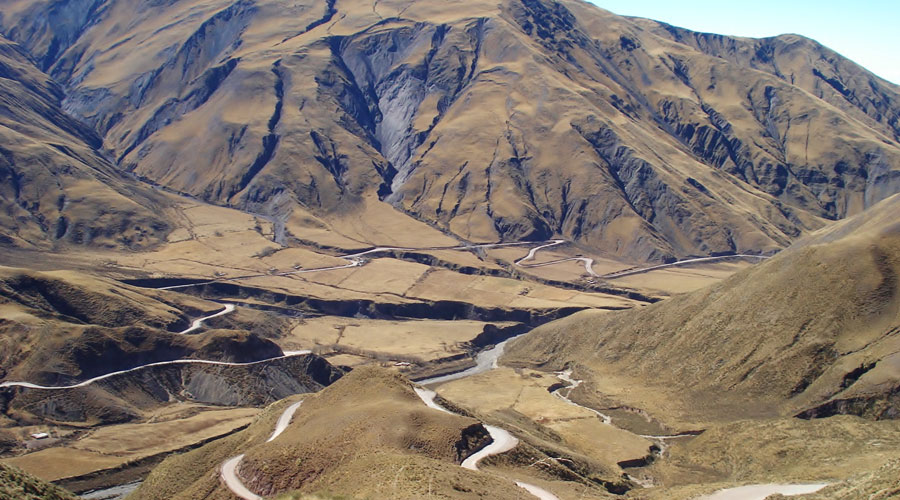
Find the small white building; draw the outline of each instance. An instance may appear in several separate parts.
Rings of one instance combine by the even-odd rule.
[[[34,439],[45,439],[50,437],[49,433],[44,432],[40,432],[42,433],[34,433],[30,436]]]

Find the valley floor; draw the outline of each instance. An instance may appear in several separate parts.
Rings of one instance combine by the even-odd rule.
[[[348,368],[375,365],[395,370],[436,389],[440,397],[484,417],[485,422],[503,428],[556,457],[530,464],[523,488],[539,496],[545,491],[559,498],[607,496],[595,485],[561,480],[556,469],[567,464],[624,478],[637,497],[682,498],[764,475],[737,476],[698,471],[683,473],[694,465],[667,466],[708,422],[689,425],[633,407],[579,403],[575,395],[593,382],[574,379],[571,370],[558,373],[497,366],[504,341],[538,324],[582,310],[611,311],[633,308],[714,283],[757,262],[763,256],[726,256],[642,267],[599,256],[586,257],[564,240],[475,244],[455,242],[425,226],[407,228],[402,234],[423,233],[420,244],[408,239],[388,242],[389,246],[334,232],[320,233],[320,238],[285,247],[272,243],[274,227],[265,220],[218,207],[186,202],[178,210],[188,223],[183,235],[173,234],[170,244],[147,253],[72,253],[67,266],[112,277],[137,285],[215,301],[222,308],[198,318],[177,334],[200,337],[215,329],[250,329],[270,338],[287,354],[313,352]],[[167,455],[236,432],[252,422],[258,409],[192,403],[190,394],[180,394],[162,406],[154,406],[129,423],[110,425],[86,421],[38,423],[20,411],[3,416],[3,432],[22,443],[31,432],[49,431],[53,438],[45,442],[29,441],[29,449],[9,449],[3,461],[78,491],[129,483]],[[56,267],[52,254],[11,254],[9,263],[47,269]],[[492,458],[484,465],[485,472],[510,478],[521,477],[522,465]],[[140,376],[141,370],[130,369],[109,378],[114,382]],[[37,385],[6,379],[3,386],[29,388]],[[75,390],[89,390],[94,380],[81,382]],[[274,320],[278,329],[261,326]],[[500,349],[483,350],[500,342]]]

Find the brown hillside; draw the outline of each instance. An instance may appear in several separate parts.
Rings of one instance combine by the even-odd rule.
[[[812,41],[794,36],[755,40],[697,34],[647,21],[616,16],[579,1],[523,0],[407,3],[392,0],[355,2],[183,0],[160,5],[130,0],[6,0],[0,29],[27,51],[39,67],[68,90],[64,108],[97,131],[118,167],[178,191],[269,216],[286,224],[287,235],[302,239],[316,219],[379,219],[388,204],[468,240],[539,239],[560,235],[597,250],[640,261],[719,252],[774,252],[827,221],[851,215],[900,190],[900,146],[898,142],[899,89]]]
[[[73,494],[58,487],[29,475],[22,471],[4,464],[0,464],[0,498],[8,500],[74,500],[78,497]]]
[[[96,150],[103,142],[91,128],[66,114],[63,103],[65,96],[62,86],[40,71],[21,47],[0,36],[0,177],[0,209],[4,215],[0,220],[0,244],[44,249],[72,244],[88,244],[119,248],[144,248],[160,242],[171,229],[170,224],[158,211],[165,203],[163,198],[146,187],[126,178]]]
[[[446,498],[472,498],[476,496],[506,499],[519,498],[522,493],[513,483],[488,474],[468,471],[457,464],[487,440],[486,431],[475,419],[430,410],[414,393],[409,381],[380,369],[358,368],[318,394],[306,396],[286,431],[272,443],[265,443],[287,401],[272,406],[251,427],[237,435],[165,461],[148,478],[133,498],[140,500],[222,497],[227,491],[218,478],[218,465],[241,452],[246,454],[238,472],[252,490],[269,495],[293,491],[307,494],[321,492],[360,498],[423,498],[431,491]]]
[[[207,331],[202,335],[180,335],[175,333],[188,327],[192,319],[222,309],[222,305],[171,292],[135,288],[112,280],[69,271],[39,272],[0,267],[0,380],[26,381],[39,384],[62,385],[152,362],[191,357],[228,361],[249,361],[280,355],[282,351],[273,343],[246,332]]]
[[[692,414],[694,419],[759,415],[791,415],[800,412],[806,417],[850,413],[878,419],[900,417],[900,335],[900,295],[896,284],[900,265],[900,226],[896,222],[900,197],[895,195],[856,217],[815,234],[768,261],[744,271],[716,285],[639,310],[602,315],[586,312],[542,326],[508,346],[504,362],[560,367],[571,362],[595,372],[600,380],[605,374],[660,394],[679,395],[681,416]],[[656,398],[655,411],[670,404]]]

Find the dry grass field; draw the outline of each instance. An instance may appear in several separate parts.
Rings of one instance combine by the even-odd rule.
[[[251,422],[259,410],[252,408],[222,409],[191,404],[181,404],[167,407],[156,415],[149,415],[145,422],[107,426],[89,430],[73,439],[65,439],[61,445],[15,457],[0,459],[1,462],[15,466],[39,478],[50,481],[79,476],[100,470],[111,468],[157,454],[174,451],[232,431]]]
[[[716,283],[756,263],[744,261],[731,262],[700,264],[652,271],[645,273],[611,279],[609,282],[614,285],[640,290],[649,294],[667,296],[694,291]]]
[[[437,320],[378,320],[332,317],[309,318],[294,327],[288,335],[280,338],[277,342],[286,349],[295,348],[310,348],[334,345],[351,349],[376,353],[390,359],[393,355],[397,360],[411,357],[427,361],[465,353],[464,344],[472,340],[489,324],[501,327],[508,326],[512,323],[487,323],[478,321],[462,320],[445,321]]]
[[[248,429],[166,460],[136,494],[136,499],[230,499],[215,472],[225,458],[246,452],[245,479],[260,493],[390,498],[521,498],[513,480],[525,478],[568,498],[595,498],[633,486],[625,475],[665,487],[630,493],[632,498],[681,498],[727,484],[768,479],[841,479],[851,473],[881,478],[880,463],[897,458],[897,427],[887,420],[900,416],[900,306],[896,192],[900,187],[900,89],[812,40],[793,35],[755,39],[696,33],[644,19],[621,17],[578,0],[356,0],[181,0],[172,2],[5,0],[0,27],[0,381],[20,381],[0,393],[1,458],[48,479],[68,478],[170,452],[248,425]],[[473,365],[476,349],[533,326],[535,331],[509,344],[503,367],[439,387],[440,394],[471,416],[448,415],[427,409],[400,374],[440,373]],[[460,469],[458,461],[487,440],[480,420],[506,426],[522,440],[518,449],[486,461],[481,473]],[[592,276],[691,256],[779,252],[769,262],[697,265],[609,279]],[[343,375],[317,356],[281,357],[284,350],[311,349],[355,370],[305,401],[282,441],[264,443],[278,414],[304,388],[320,389]],[[564,367],[585,383],[569,394],[575,402],[612,414],[613,425],[553,395]],[[447,250],[458,245],[552,240],[566,240],[516,267],[537,243],[491,249]],[[184,371],[143,365],[186,358],[255,364]],[[49,425],[59,440],[54,446],[26,454],[12,445]],[[61,388],[49,396],[26,383],[72,384],[113,371],[128,372],[87,388]],[[182,335],[187,326],[230,301],[239,308]],[[669,442],[640,435],[703,429],[703,435]],[[350,259],[341,257],[379,246],[409,248]],[[634,472],[655,445],[657,461]],[[249,408],[288,395],[268,409]],[[168,292],[149,288],[187,282]]]
[[[618,469],[617,462],[638,459],[647,456],[653,443],[635,434],[604,423],[596,414],[588,410],[571,405],[550,393],[549,388],[560,381],[552,374],[527,370],[515,370],[504,367],[479,375],[442,384],[435,389],[439,395],[477,413],[503,421],[504,415],[513,412],[555,431],[564,440],[563,447],[592,458],[612,469]]]

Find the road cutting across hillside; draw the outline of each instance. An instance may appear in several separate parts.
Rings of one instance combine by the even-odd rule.
[[[349,262],[344,265],[305,269],[295,269],[287,271],[251,274],[191,283],[161,287],[160,290],[176,290],[222,282],[232,282],[268,276],[286,277],[303,274],[335,271],[364,266],[367,262],[367,257],[392,252],[464,251],[470,251],[480,249],[493,249],[534,245],[524,257],[513,261],[513,265],[525,269],[543,267],[576,261],[582,263],[586,274],[597,279],[614,279],[668,268],[701,263],[708,263],[736,259],[767,259],[767,256],[742,254],[694,258],[641,268],[631,268],[602,275],[593,270],[594,258],[577,256],[536,263],[531,263],[539,251],[569,243],[562,238],[537,242],[528,241],[467,244],[452,246],[408,247],[378,246],[370,249],[339,256]]]
[[[150,363],[124,370],[109,373],[92,378],[72,385],[62,386],[46,386],[25,382],[11,381],[0,383],[0,388],[13,387],[18,387],[47,390],[61,390],[85,387],[99,381],[120,375],[130,373],[149,368],[154,367],[188,364],[200,364],[226,366],[249,366],[312,353],[308,350],[300,350],[298,351],[284,351],[282,356],[278,356],[261,360],[249,362],[229,362],[193,359],[184,359]]]
[[[518,444],[518,440],[508,432],[498,427],[485,425],[492,439],[491,443],[467,458],[462,462],[461,467],[477,472],[477,463],[484,458],[511,450]],[[263,500],[261,496],[253,492],[241,481],[238,470],[239,466],[245,455],[240,454],[223,462],[220,468],[220,478],[228,489],[234,494],[243,500]],[[273,433],[266,442],[271,442],[278,438],[288,426],[303,402],[299,401],[287,407],[280,415]],[[437,393],[420,387],[414,387],[414,391],[423,402],[430,408],[447,413],[453,413],[434,402]],[[516,485],[542,500],[559,500],[556,496],[536,486],[524,482],[516,481]]]
[[[193,321],[190,327],[178,333],[184,335],[200,329],[203,327],[203,323],[208,320],[228,314],[234,311],[236,307],[235,304],[226,304],[223,310],[218,312],[198,319]]]

